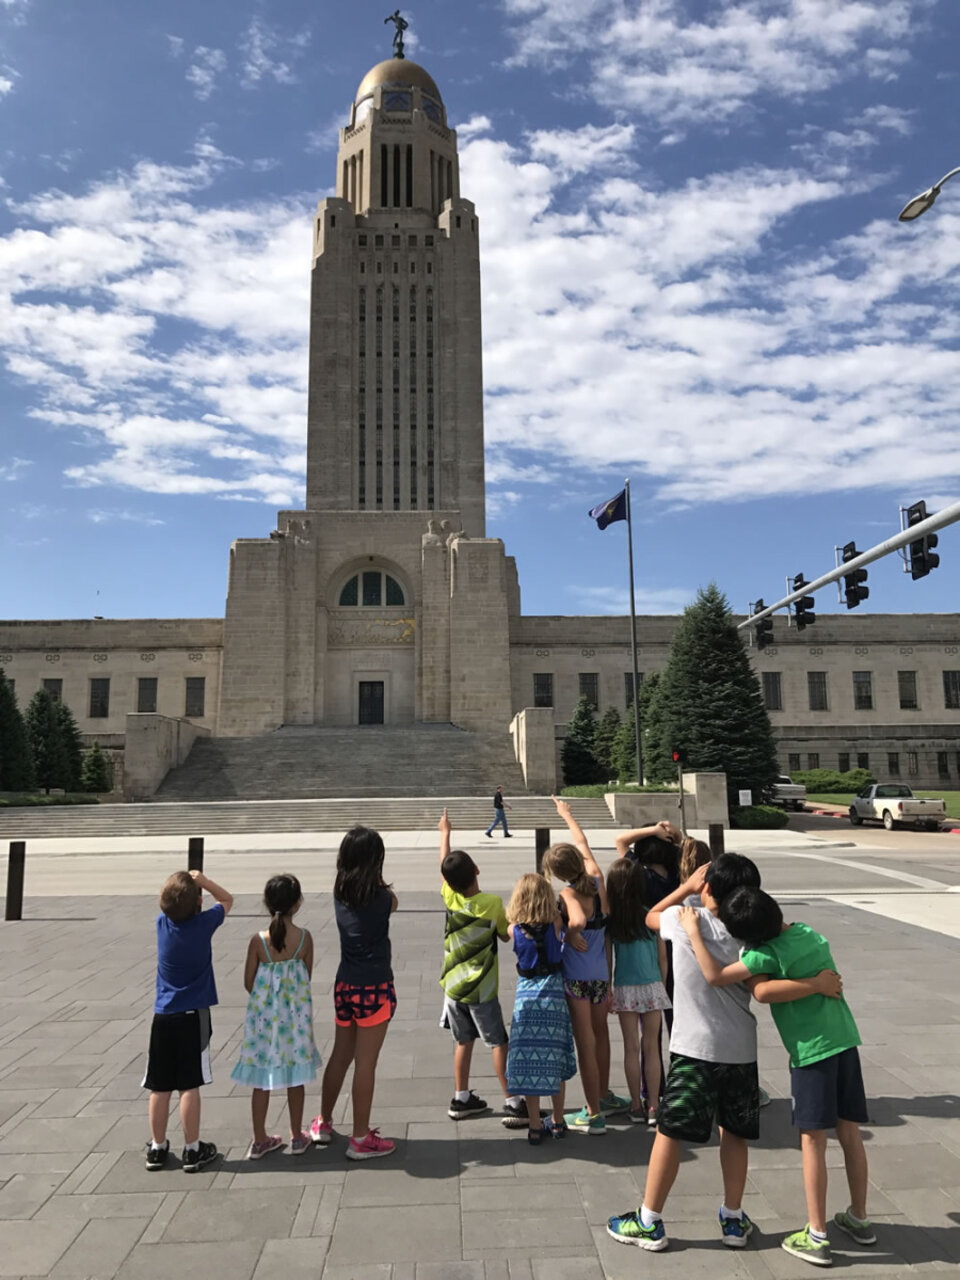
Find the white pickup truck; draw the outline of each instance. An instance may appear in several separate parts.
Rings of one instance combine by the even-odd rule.
[[[854,799],[849,811],[850,820],[853,825],[860,825],[866,820],[881,820],[886,830],[891,830],[901,823],[924,826],[931,830],[937,830],[945,816],[945,802],[941,799],[915,797],[908,786],[900,784],[871,784],[863,789]]]
[[[794,784],[789,776],[783,775],[778,777],[769,792],[769,803],[776,805],[780,805],[787,809],[804,810],[807,794],[805,785]]]

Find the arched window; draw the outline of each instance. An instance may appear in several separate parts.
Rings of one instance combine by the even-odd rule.
[[[342,587],[339,598],[339,607],[402,607],[406,603],[403,589],[394,577],[379,569],[364,571],[351,577]]]

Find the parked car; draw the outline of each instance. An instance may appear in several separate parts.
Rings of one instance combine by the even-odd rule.
[[[901,823],[925,827],[931,830],[937,830],[945,816],[945,802],[941,799],[915,797],[908,785],[889,784],[871,784],[858,793],[850,807],[850,820],[853,825],[861,825],[864,821],[873,820],[881,821],[887,830],[891,830]]]
[[[805,785],[794,784],[789,776],[781,774],[770,789],[768,797],[768,803],[782,806],[787,809],[804,810],[807,794]]]

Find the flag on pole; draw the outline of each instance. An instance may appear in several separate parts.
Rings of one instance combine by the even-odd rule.
[[[609,524],[627,519],[627,509],[626,490],[624,489],[611,499],[593,508],[589,513],[589,517],[596,521],[599,530],[604,530]]]

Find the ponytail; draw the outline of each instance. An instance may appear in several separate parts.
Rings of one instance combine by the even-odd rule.
[[[598,890],[593,878],[587,874],[582,855],[576,847],[568,843],[562,843],[551,846],[544,855],[542,864],[544,875],[551,876],[568,884],[577,894],[592,899]]]
[[[300,882],[296,877],[290,874],[281,874],[270,879],[265,888],[263,901],[271,916],[268,934],[271,946],[278,953],[282,952],[286,943],[287,926],[286,917],[299,903],[302,897]]]

